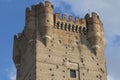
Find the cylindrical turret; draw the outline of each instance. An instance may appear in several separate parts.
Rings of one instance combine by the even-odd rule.
[[[93,11],[92,16],[91,18],[88,13],[85,17],[87,22],[88,33],[87,37],[89,42],[90,42],[92,48],[95,52],[96,54],[97,52],[97,50],[100,50],[98,49],[103,47],[104,50],[105,45],[104,36],[103,27],[100,25],[102,24],[100,20],[98,15],[94,12]]]
[[[91,46],[91,49],[95,55],[100,66],[101,64],[102,66],[100,69],[101,71],[106,72],[106,68],[105,63],[106,65],[105,60],[104,53],[105,45],[104,34],[102,22],[100,20],[98,15],[94,12],[93,11],[92,16],[91,18],[88,14],[85,16],[87,23],[88,33],[87,34],[87,38]],[[107,73],[104,73],[105,77]]]
[[[53,22],[54,24],[53,19],[53,6],[49,1],[45,1],[45,5],[44,6],[41,2],[39,5],[39,8],[37,9],[38,13],[37,16],[37,24],[39,31],[39,32],[43,39],[46,45],[48,40],[51,36],[52,29],[53,27]]]
[[[54,23],[53,20],[54,22],[53,17],[53,4],[52,6],[51,2],[47,1],[45,1],[45,4],[41,3],[37,4],[38,5],[33,5],[31,9],[30,8],[26,8],[26,19],[25,32],[24,30],[25,36],[28,38],[30,38],[34,35],[30,35],[37,31],[39,32],[39,33],[42,37],[46,45],[47,40],[50,39],[53,26]]]

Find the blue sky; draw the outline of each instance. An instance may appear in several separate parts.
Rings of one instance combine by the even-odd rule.
[[[106,45],[105,54],[107,63],[108,75],[108,80],[120,80],[120,62],[119,64],[120,58],[120,53],[119,55],[120,49],[120,19],[120,10],[119,12],[120,5],[120,1],[118,0],[115,1],[111,0],[52,0],[50,1],[54,4],[55,12],[66,13],[64,14],[70,15],[77,16],[81,18],[82,17],[88,12],[90,12],[94,11],[98,13],[99,14],[104,26],[105,36],[107,45],[106,43]],[[0,34],[0,49],[1,53],[0,60],[0,80],[15,80],[15,67],[12,60],[13,48],[13,38],[14,34],[16,34],[22,31],[24,27],[25,21],[25,9],[26,7],[30,7],[32,4],[36,4],[40,2],[42,2],[45,0],[0,0],[0,28],[1,26],[0,32],[1,36]],[[87,10],[90,9],[89,11]]]

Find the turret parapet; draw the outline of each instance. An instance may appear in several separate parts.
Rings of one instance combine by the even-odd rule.
[[[88,12],[85,16],[85,19],[89,19],[90,18],[90,14]]]
[[[104,40],[103,36],[104,38],[103,28],[102,23],[98,15],[96,15],[98,14],[94,12],[93,11],[91,16],[87,13],[85,16],[86,21],[87,25],[88,32],[87,33],[87,39],[89,42],[91,46],[95,53],[96,54],[97,54],[97,50],[98,52],[99,48],[104,47],[105,43]]]
[[[71,16],[69,16],[68,21],[71,22],[73,21],[73,17]]]
[[[88,12],[85,16],[85,18],[88,24],[94,23],[101,24],[101,20],[99,18],[98,14],[96,12],[92,12],[92,16],[91,17],[89,13]]]
[[[67,20],[66,15],[67,14],[62,14],[62,18],[61,18],[59,13],[55,13],[54,16],[54,18],[55,22],[54,20],[55,28],[64,30],[69,31],[77,32],[81,32],[83,29],[84,27],[84,31],[87,31],[86,24],[86,20],[85,19],[81,19],[78,17],[74,18],[76,19],[74,21],[72,16],[67,17],[69,18]]]
[[[45,1],[45,6],[47,7],[54,8],[50,1]]]
[[[92,12],[92,17],[95,18],[99,18],[99,17],[96,12]]]
[[[32,5],[32,6],[33,7],[29,8],[30,7],[26,8],[26,19],[28,20],[29,17],[33,16],[34,17],[39,15],[43,13],[53,13],[53,4],[52,6],[51,2],[47,1],[45,1],[45,4],[41,3],[40,3],[36,5]]]

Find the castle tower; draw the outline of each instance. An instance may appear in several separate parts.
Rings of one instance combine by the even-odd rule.
[[[53,12],[54,8],[50,1],[45,1],[45,3],[40,3],[36,5],[32,5],[32,7],[30,8],[26,8],[26,18],[25,27],[22,33],[18,33],[20,34],[14,36],[14,38],[13,59],[17,70],[17,80],[107,80],[106,64],[105,61],[104,52],[105,44],[103,26],[101,21],[98,16],[94,11],[90,17],[89,14],[86,14],[85,18],[80,18],[76,17],[74,22],[72,15],[71,17],[70,15],[67,20],[67,15],[63,14],[61,18],[59,13],[55,13]]]

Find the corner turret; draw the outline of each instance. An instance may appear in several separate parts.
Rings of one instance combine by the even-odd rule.
[[[30,8],[26,8],[26,23],[24,31],[25,36],[29,39],[34,37],[32,36],[34,35],[30,35],[28,34],[32,34],[37,31],[43,40],[43,42],[46,46],[47,44],[47,43],[51,36],[51,32],[53,27],[54,20],[53,19],[53,4],[52,6],[51,2],[47,1],[45,1],[45,4],[41,3],[40,3],[36,5],[32,5],[32,7]],[[42,26],[39,26],[40,25]]]
[[[102,49],[100,48],[104,49],[105,47],[104,33],[102,24],[101,20],[100,20],[98,15],[96,14],[98,13],[93,12],[91,18],[89,14],[86,14],[85,18],[86,20],[88,32],[87,36],[89,43],[90,43],[93,50],[96,55],[97,55],[98,51]]]
[[[43,40],[44,40],[44,44],[47,45],[48,41],[51,39],[52,35],[53,23],[54,23],[53,16],[53,10],[54,8],[52,4],[50,3],[52,2],[46,1],[45,0],[44,12],[40,13],[38,21],[40,21],[37,23],[40,23],[38,24],[42,26],[38,26],[38,27],[40,34],[41,35]]]

